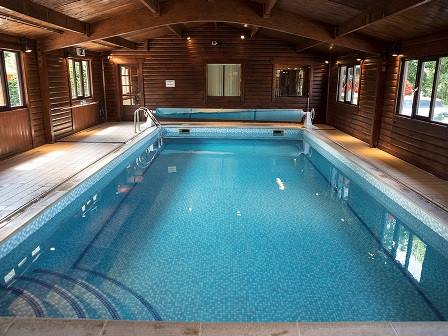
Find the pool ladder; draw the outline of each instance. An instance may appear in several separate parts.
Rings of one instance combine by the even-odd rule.
[[[150,110],[149,108],[145,107],[140,107],[134,111],[134,129],[135,133],[137,133],[141,132],[140,121],[140,111],[143,111],[144,115],[146,118],[150,118],[157,128],[160,128],[161,126],[160,122],[157,119],[154,114],[154,110]]]

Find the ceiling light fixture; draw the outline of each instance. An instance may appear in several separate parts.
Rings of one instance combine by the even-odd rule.
[[[243,41],[245,39],[245,35],[241,35],[240,37]]]

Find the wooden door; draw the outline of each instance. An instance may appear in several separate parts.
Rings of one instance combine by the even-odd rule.
[[[143,85],[142,72],[141,65],[137,64],[127,64],[125,65],[119,65],[120,85],[120,99],[121,119],[130,121],[133,120],[133,114],[136,109],[144,105],[143,92]]]

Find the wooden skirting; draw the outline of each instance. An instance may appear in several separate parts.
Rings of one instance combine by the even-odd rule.
[[[0,159],[32,148],[33,144],[30,123],[29,111],[26,107],[25,109],[14,110],[12,111],[0,112]]]

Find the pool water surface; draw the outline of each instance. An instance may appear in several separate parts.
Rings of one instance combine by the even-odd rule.
[[[302,140],[260,140],[190,139],[164,139],[164,145],[152,144],[122,171],[116,172],[107,186],[86,195],[82,206],[66,212],[34,234],[1,261],[1,270],[4,275],[0,305],[0,315],[175,321],[382,321],[445,320],[448,315],[448,261],[445,255],[427,239],[412,231],[409,226],[326,160],[324,155]]]

